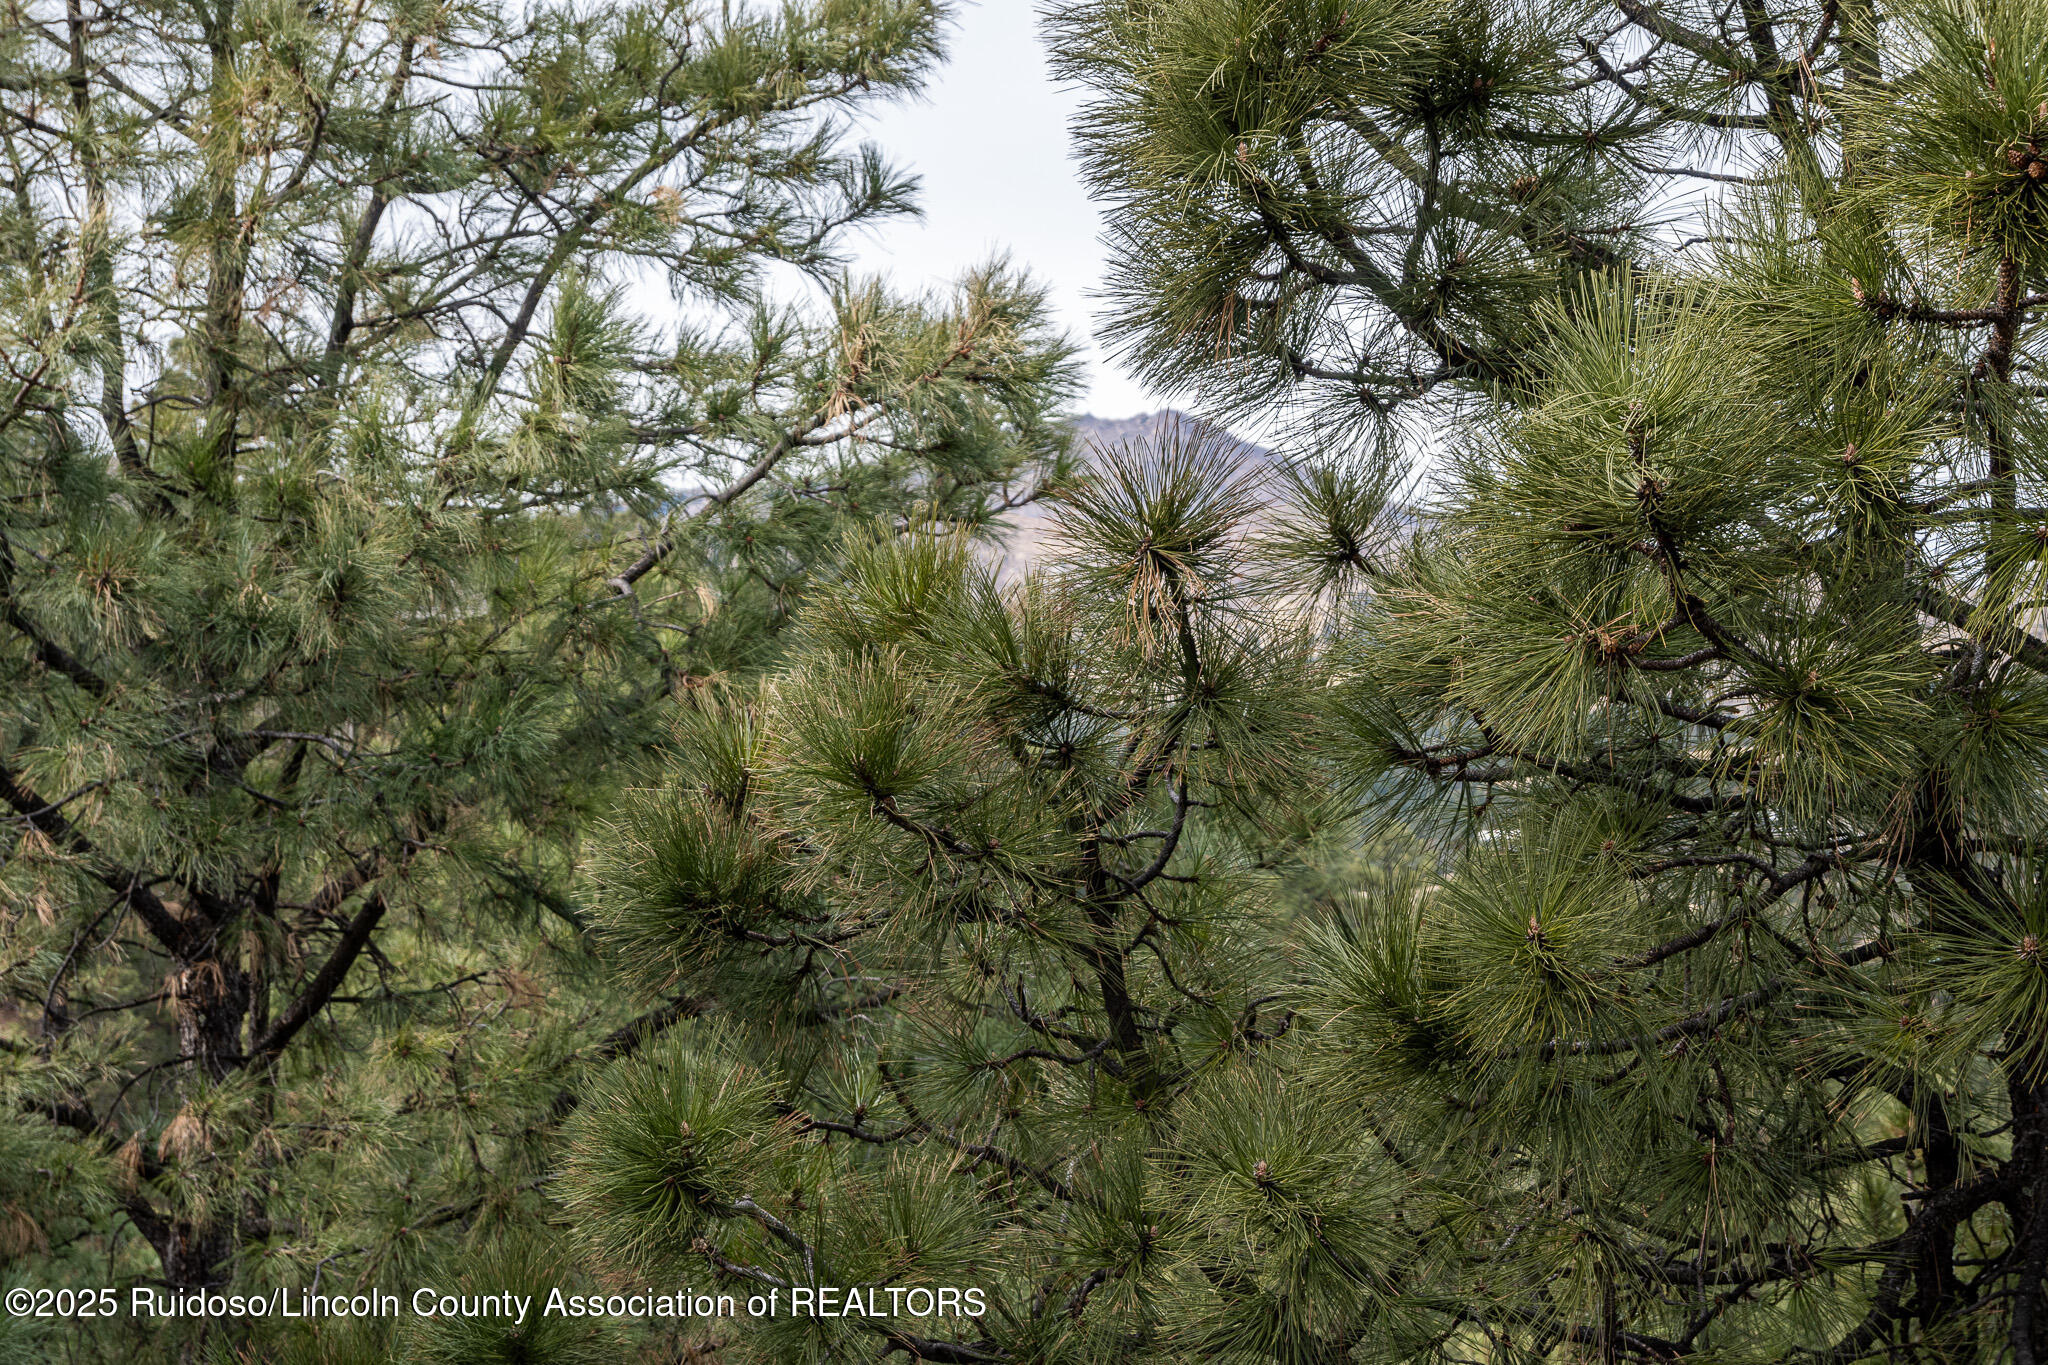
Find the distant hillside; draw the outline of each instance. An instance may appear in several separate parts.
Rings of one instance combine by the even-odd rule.
[[[1171,409],[1164,409],[1157,412],[1125,418],[1107,418],[1085,415],[1074,421],[1078,444],[1085,453],[1089,448],[1110,449],[1135,444],[1160,435],[1174,423],[1218,431],[1224,439],[1243,458],[1256,465],[1270,466],[1274,459],[1271,452],[1201,420]]]

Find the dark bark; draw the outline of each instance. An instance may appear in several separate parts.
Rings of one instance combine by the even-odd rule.
[[[369,942],[373,931],[389,907],[381,893],[372,892],[356,915],[349,923],[329,956],[298,998],[279,1019],[276,1025],[251,1051],[249,1061],[260,1065],[274,1060],[304,1027],[323,1010]]]

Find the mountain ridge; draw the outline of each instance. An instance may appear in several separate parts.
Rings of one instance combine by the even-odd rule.
[[[1080,446],[1102,451],[1129,447],[1160,437],[1171,427],[1178,425],[1216,434],[1224,445],[1241,459],[1262,466],[1272,466],[1277,460],[1270,450],[1245,440],[1226,428],[1173,408],[1163,408],[1156,411],[1120,418],[1107,418],[1085,413],[1072,421]]]

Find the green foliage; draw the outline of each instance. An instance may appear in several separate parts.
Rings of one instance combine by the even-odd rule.
[[[590,1231],[590,1247],[606,1262],[653,1276],[677,1273],[684,1253],[715,1219],[730,1219],[760,1181],[774,1180],[779,1152],[787,1146],[772,1119],[772,1079],[727,1056],[731,1049],[716,1037],[667,1044],[602,1075],[565,1134],[569,1156],[560,1198]]]
[[[1268,1086],[1306,1081],[1402,1172],[1394,1207],[1413,1249],[1378,1293],[1387,1307],[1322,1355],[1266,1338],[1266,1359],[2036,1360],[2048,1346],[2039,1233],[2048,1205],[2038,952],[2039,815],[2048,763],[2033,700],[2042,676],[2040,316],[2047,296],[2040,5],[1616,6],[1231,6],[1091,0],[1057,10],[1059,60],[1095,94],[1082,126],[1091,176],[1113,211],[1115,331],[1145,373],[1201,387],[1219,411],[1255,412],[1314,460],[1272,538],[1300,593],[1331,601],[1326,774],[1369,832],[1408,829],[1422,853],[1307,917],[1292,953],[1301,1045],[1274,1056]],[[1403,543],[1353,556],[1377,490],[1410,496]]]
[[[1905,6],[1897,18],[1899,60],[1912,68],[1878,98],[1874,91],[1853,109],[1856,128],[1844,147],[1868,159],[1871,179],[1857,191],[1877,214],[1896,222],[1920,254],[1988,268],[2010,258],[2028,278],[2048,267],[2048,180],[2035,170],[2048,139],[2048,16],[2037,5],[1983,5],[1943,2]]]
[[[522,1365],[542,1361],[564,1365],[595,1365],[620,1359],[622,1344],[615,1329],[604,1323],[544,1312],[550,1291],[580,1289],[568,1259],[537,1252],[531,1243],[514,1241],[462,1256],[458,1275],[429,1278],[439,1291],[434,1316],[413,1318],[397,1336],[404,1358],[428,1365]],[[517,1308],[503,1301],[510,1294],[527,1301],[523,1319]],[[454,1298],[453,1312],[441,1311],[440,1302]]]
[[[1418,0],[1072,0],[1050,15],[1058,67],[1085,86],[1083,165],[1110,212],[1109,334],[1143,376],[1280,435],[1284,467],[1252,470],[1194,424],[1078,472],[1054,416],[1071,376],[1036,287],[1000,264],[917,301],[833,273],[841,229],[909,207],[905,180],[837,139],[829,112],[923,78],[945,15],[913,0],[824,0],[772,9],[278,10],[18,23],[0,41],[16,197],[1,211],[0,446],[6,1049],[0,1215],[6,1262],[190,1284],[435,1279],[485,1290],[661,1276],[735,1292],[973,1286],[985,1312],[791,1316],[675,1330],[470,1321],[206,1342],[266,1359],[694,1357],[1001,1362],[2034,1362],[2048,1356],[2048,1011],[2040,811],[2048,793],[2048,414],[2039,382],[2048,291],[2048,21],[2039,2],[1765,7]],[[1053,561],[1006,583],[973,538],[1038,492],[1057,492]],[[684,320],[663,326],[634,306],[641,272],[669,279]],[[764,301],[769,259],[820,281],[809,305]],[[661,1002],[610,1033],[629,992]]]
[[[1661,142],[1654,121],[1624,116],[1557,73],[1586,27],[1578,6],[1289,0],[1276,4],[1117,0],[1053,7],[1055,61],[1096,93],[1079,124],[1087,174],[1113,207],[1109,331],[1143,374],[1167,391],[1195,387],[1221,411],[1250,414],[1266,406],[1282,382],[1320,381],[1297,394],[1329,436],[1390,418],[1399,407],[1456,380],[1514,386],[1525,368],[1521,352],[1541,339],[1535,310],[1624,252],[1641,229],[1612,221],[1612,206],[1641,197],[1647,179],[1629,153]],[[1320,401],[1323,383],[1342,400]]]
[[[1174,1191],[1178,1196],[1182,1293],[1195,1290],[1164,1315],[1185,1354],[1202,1358],[1238,1360],[1294,1358],[1317,1353],[1328,1338],[1354,1332],[1372,1313],[1404,1248],[1390,1218],[1400,1177],[1358,1139],[1356,1127],[1296,1088],[1238,1074],[1213,1081],[1177,1118]]]
[[[245,0],[195,11],[69,10],[27,0],[0,11],[0,129],[10,190],[0,216],[0,1128],[0,1269],[45,1285],[342,1291],[436,1283],[486,1293],[575,1274],[579,1255],[551,1183],[584,1079],[693,1011],[689,999],[638,999],[589,921],[591,837],[624,786],[733,729],[695,725],[678,698],[751,688],[846,535],[932,524],[976,536],[1071,472],[1062,412],[1075,372],[1037,284],[999,261],[917,298],[843,272],[847,232],[914,210],[914,181],[843,133],[862,107],[918,89],[938,59],[948,8],[932,0],[327,7]],[[441,1320],[402,1329],[126,1317],[49,1333],[50,1358],[582,1360],[680,1348],[673,1331]],[[724,933],[683,934],[708,905],[730,926],[802,913],[809,900],[743,818],[753,752],[743,739],[704,757],[709,782],[634,846],[667,885],[616,926],[630,953],[666,934],[656,977],[700,965]]]
[[[1363,1311],[1381,1205],[1355,1188],[1359,1157],[1344,1126],[1269,1089],[1250,1061],[1286,1044],[1294,1016],[1274,1011],[1287,911],[1275,893],[1321,829],[1302,749],[1321,672],[1298,643],[1311,609],[1237,571],[1253,560],[1256,495],[1214,434],[1186,429],[1116,459],[1057,506],[1058,570],[1004,586],[957,532],[862,540],[804,617],[802,648],[760,693],[698,698],[667,782],[643,792],[620,819],[601,922],[646,976],[715,1000],[725,1023],[688,1057],[633,1070],[619,1099],[580,1115],[568,1182],[604,1264],[702,1264],[736,1282],[975,1286],[987,1296],[986,1316],[766,1323],[747,1340],[773,1358],[870,1359],[892,1351],[1036,1352],[1062,1360],[1236,1351],[1265,1340],[1321,1341],[1332,1320]],[[768,1080],[732,1101],[734,1170],[702,1187],[667,1165],[698,1149],[673,1139],[683,1107],[692,1133],[720,1132],[737,1067]],[[703,875],[734,847],[758,852],[772,889],[719,894]],[[1214,1290],[1215,1279],[1266,1285],[1255,1310]],[[660,1206],[610,1197],[623,1182]]]

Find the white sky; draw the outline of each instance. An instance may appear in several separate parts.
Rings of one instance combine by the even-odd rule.
[[[1091,292],[1103,272],[1099,217],[1079,182],[1067,126],[1079,97],[1051,80],[1038,28],[1036,0],[968,0],[957,10],[948,59],[921,99],[888,106],[862,121],[857,136],[878,142],[891,163],[921,176],[923,220],[904,220],[866,234],[856,251],[855,269],[884,273],[903,290],[936,287],[1002,251],[1049,287],[1060,321],[1085,350],[1088,387],[1078,404],[1081,411],[1121,418],[1171,405],[1129,378],[1093,344]]]

